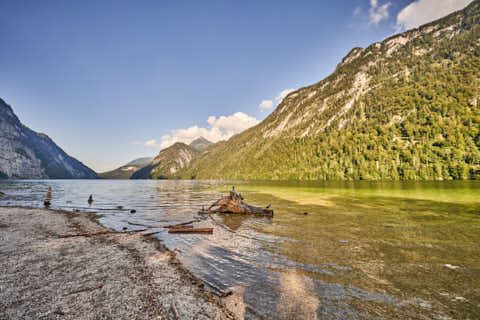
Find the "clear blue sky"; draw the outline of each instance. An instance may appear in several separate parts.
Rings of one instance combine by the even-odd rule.
[[[394,33],[397,28],[397,14],[413,1],[352,0],[332,1],[247,1],[197,1],[159,1],[73,1],[0,0],[0,96],[11,105],[23,123],[34,130],[47,133],[67,152],[98,171],[112,169],[137,157],[156,155],[159,150],[158,141],[172,130],[198,126],[208,128],[208,116],[226,116],[241,112],[262,121],[273,109],[263,111],[258,107],[262,100],[273,100],[284,89],[297,88],[317,82],[332,72],[338,62],[355,46],[365,47]],[[154,148],[143,144],[155,138]]]

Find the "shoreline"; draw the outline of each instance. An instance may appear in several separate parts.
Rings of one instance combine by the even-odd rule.
[[[35,319],[41,317],[52,319],[106,318],[129,319],[139,317],[143,319],[235,319],[234,315],[228,310],[221,298],[205,289],[205,284],[184,267],[176,257],[175,252],[168,250],[158,238],[132,233],[119,233],[103,226],[98,220],[102,214],[16,206],[8,207],[0,206],[0,301],[0,319]]]

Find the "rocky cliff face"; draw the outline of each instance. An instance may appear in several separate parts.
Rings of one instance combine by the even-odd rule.
[[[165,149],[161,150],[159,154],[155,157],[149,165],[134,173],[131,178],[134,179],[166,179],[175,177],[178,171],[186,167],[195,156],[199,154],[199,151],[183,143],[175,143],[175,144]]]
[[[59,147],[45,134],[35,132],[23,125],[15,114],[10,106],[0,99],[0,178],[25,179],[92,179],[97,178],[97,174],[77,160],[69,156]]]
[[[434,22],[392,37],[364,48],[354,48],[339,64],[330,76],[315,84],[290,93],[264,121],[224,143],[219,143],[196,158],[180,175],[185,178],[194,177],[208,179],[332,179],[338,180],[369,179],[466,179],[479,177],[480,161],[480,111],[478,102],[480,97],[480,1],[475,0],[465,9]]]
[[[152,161],[154,157],[146,157],[142,158],[138,158],[114,170],[102,173],[100,173],[100,177],[107,179],[130,179],[133,174],[144,167],[149,165]]]

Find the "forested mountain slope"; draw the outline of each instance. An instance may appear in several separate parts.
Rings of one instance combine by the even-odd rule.
[[[418,28],[373,44],[366,49],[354,48],[341,62],[330,76],[315,84],[290,93],[264,121],[248,130],[214,146],[194,159],[179,175],[184,178],[213,179],[364,179],[459,179],[480,178],[480,1],[476,0],[463,10]]]
[[[167,179],[175,177],[178,171],[187,166],[189,163],[200,151],[184,143],[178,142],[171,146],[160,151],[158,155],[154,158],[150,164],[132,174],[131,179]]]

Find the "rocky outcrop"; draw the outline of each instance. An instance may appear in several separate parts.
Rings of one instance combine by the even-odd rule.
[[[95,172],[67,154],[59,147],[45,134],[36,132],[23,125],[14,113],[12,108],[0,98],[0,178],[21,179],[92,179],[99,178]]]

